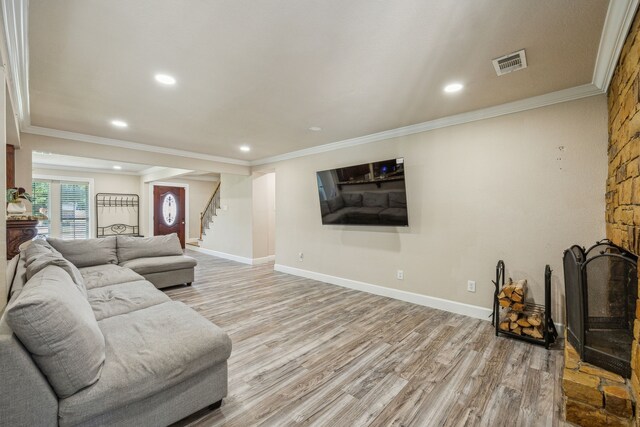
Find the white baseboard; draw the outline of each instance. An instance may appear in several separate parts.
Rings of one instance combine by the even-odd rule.
[[[250,258],[222,252],[209,249],[201,247],[194,247],[190,246],[189,249],[204,253],[218,257],[250,265],[255,265],[264,264],[275,260],[275,255],[259,258]]]
[[[287,266],[275,263],[274,270],[281,272],[324,282],[339,286],[387,297],[420,305],[438,309],[479,319],[489,321],[492,310],[487,308],[448,300],[385,287],[311,271]]]
[[[253,258],[252,263],[254,265],[267,264],[265,263],[274,262],[275,260],[275,255],[270,255],[270,256],[258,258]]]

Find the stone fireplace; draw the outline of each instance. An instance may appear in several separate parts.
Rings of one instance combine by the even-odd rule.
[[[637,256],[640,252],[640,36],[640,19],[637,14],[626,39],[607,94],[609,122],[609,143],[608,147],[609,167],[606,186],[606,212],[607,238],[615,245]],[[567,420],[583,426],[599,425],[640,425],[640,411],[636,406],[640,389],[640,348],[638,344],[640,336],[640,304],[636,299],[630,347],[631,360],[629,379],[584,361],[570,342],[565,340],[565,368],[563,372],[563,385]]]
[[[608,155],[608,176],[606,184],[606,237],[615,245],[637,256],[640,252],[640,35],[640,19],[637,14],[624,44],[623,49],[608,91],[608,122],[609,132]],[[640,389],[640,303],[637,299],[632,317],[633,322],[630,349],[625,351],[630,355],[630,371],[628,379],[623,376],[586,362],[574,348],[575,340],[567,339],[565,349],[565,368],[563,372],[563,385],[567,420],[582,426],[640,426],[640,411],[636,406]]]

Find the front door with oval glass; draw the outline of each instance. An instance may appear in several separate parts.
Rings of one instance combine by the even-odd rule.
[[[173,233],[177,233],[183,248],[185,247],[185,188],[181,187],[159,186],[154,186],[154,235],[164,235]]]

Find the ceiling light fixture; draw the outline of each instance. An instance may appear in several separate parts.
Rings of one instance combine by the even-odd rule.
[[[250,147],[246,145],[242,145],[244,146],[240,146],[240,150],[244,152],[248,152],[250,151]]]
[[[164,85],[173,85],[176,83],[176,79],[172,76],[165,74],[156,74],[155,76],[155,80],[159,83],[163,84]]]
[[[122,168],[122,166],[116,165],[115,166],[114,164],[113,169],[117,170],[121,170]]]
[[[457,92],[463,89],[464,86],[462,84],[458,83],[453,83],[444,87],[444,91],[448,93],[452,93]]]
[[[308,129],[315,132],[317,132],[322,130],[322,128],[317,126],[313,126]]]
[[[117,120],[112,120],[111,123],[113,126],[121,128],[125,128],[128,127],[128,124],[124,121],[116,119]]]

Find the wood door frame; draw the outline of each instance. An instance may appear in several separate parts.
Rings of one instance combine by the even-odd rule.
[[[181,183],[158,181],[149,182],[149,199],[150,203],[148,205],[149,218],[148,227],[148,236],[155,236],[154,217],[154,187],[158,186],[181,187],[185,189],[185,244],[192,241],[189,234],[189,184]]]

